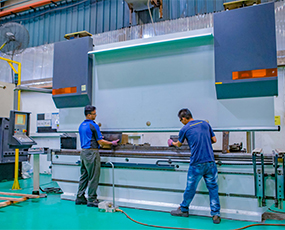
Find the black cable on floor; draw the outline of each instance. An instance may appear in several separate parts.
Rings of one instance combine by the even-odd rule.
[[[41,189],[43,188],[39,187],[42,192],[49,193],[61,194],[64,192],[60,189],[62,188],[58,188],[52,187]]]
[[[267,209],[269,210],[276,213],[285,214],[285,210],[284,212],[282,211],[280,211],[274,210],[270,208]]]

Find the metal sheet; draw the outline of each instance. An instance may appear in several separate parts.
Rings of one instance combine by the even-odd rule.
[[[103,54],[95,55],[95,82],[93,103],[97,108],[97,121],[102,124],[101,130],[140,131],[167,130],[176,131],[182,127],[177,117],[177,113],[181,108],[188,107],[193,113],[195,119],[209,120],[213,128],[245,127],[274,127],[274,108],[273,97],[269,97],[246,99],[235,99],[218,101],[216,98],[214,72],[214,59],[213,40],[209,39],[194,40],[184,43],[174,42],[179,38],[189,35],[199,35],[212,32],[211,28],[168,35],[158,36],[154,38],[123,42],[115,48],[115,44],[97,46],[94,51],[108,49],[115,50]],[[155,46],[140,48],[140,43],[151,42],[160,42],[170,38],[175,40],[164,45],[159,43]],[[118,47],[132,47],[122,50],[117,50]],[[146,125],[147,121],[151,123],[150,127]]]

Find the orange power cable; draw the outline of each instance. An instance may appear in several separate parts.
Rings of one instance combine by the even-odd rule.
[[[160,226],[156,225],[144,224],[146,223],[139,222],[133,219],[127,214],[122,210],[121,209],[117,209],[115,210],[123,213],[128,217],[126,218],[128,218],[134,222],[145,226],[160,228],[171,229],[175,229],[190,230],[197,230],[195,229],[184,228],[174,227]]]
[[[133,221],[133,222],[146,226],[160,228],[168,229],[172,229],[189,230],[197,230],[199,229],[186,228],[172,227],[164,226],[152,225],[140,222],[135,220],[130,217],[127,213],[120,209],[116,209],[116,211],[120,212],[126,215],[126,217]],[[285,228],[285,224],[250,224],[252,225],[247,225],[247,226],[235,229],[233,230],[241,230],[252,227],[257,226],[284,226]]]
[[[252,225],[247,225],[247,226],[236,229],[233,230],[242,230],[250,227],[259,226],[284,226],[285,228],[285,224],[250,224]]]

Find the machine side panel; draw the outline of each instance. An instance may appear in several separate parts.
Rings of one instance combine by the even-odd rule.
[[[275,22],[274,2],[262,4],[222,12],[214,14],[215,60],[215,76],[217,95],[218,100],[219,99],[254,97],[273,96],[278,95],[277,78],[277,60],[276,45]],[[243,72],[254,70],[256,72]]]
[[[79,107],[91,104],[92,92],[91,93],[92,81],[92,77],[91,73],[92,69],[92,59],[88,56],[88,52],[93,49],[93,42],[92,38],[88,37],[84,37],[71,40],[60,42],[54,44],[54,52],[53,85],[53,99],[55,103],[57,108]]]

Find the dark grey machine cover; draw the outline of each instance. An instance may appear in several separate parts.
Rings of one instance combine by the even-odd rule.
[[[54,56],[53,79],[53,99],[55,104],[57,108],[63,108],[80,107],[85,106],[91,104],[92,96],[92,58],[88,56],[88,52],[93,50],[93,39],[90,37],[83,37],[70,40],[54,43]],[[64,92],[64,89],[69,88],[73,88],[73,92],[75,89],[76,86],[76,92],[70,93],[65,93],[59,92],[60,88]]]

